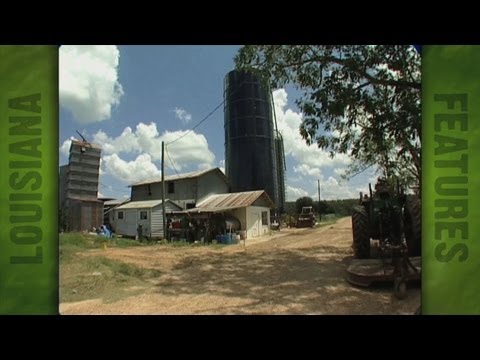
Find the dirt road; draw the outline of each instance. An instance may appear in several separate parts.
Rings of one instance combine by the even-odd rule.
[[[83,256],[100,256],[159,271],[160,275],[146,285],[131,290],[137,294],[111,302],[100,298],[60,304],[61,314],[413,314],[420,304],[420,287],[409,287],[407,300],[398,300],[393,296],[389,285],[367,289],[354,287],[345,281],[345,272],[352,255],[351,245],[352,239],[350,218],[342,218],[335,224],[313,229],[285,229],[273,236],[267,236],[257,240],[247,240],[246,245],[242,244],[220,247],[177,247],[161,245],[120,249],[92,250],[85,252]]]

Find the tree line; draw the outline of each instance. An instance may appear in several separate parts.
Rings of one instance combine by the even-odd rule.
[[[349,216],[351,215],[351,210],[353,206],[358,204],[359,199],[348,199],[336,200],[320,201],[320,207],[318,202],[309,197],[302,197],[293,202],[285,202],[285,214],[292,215],[299,214],[303,206],[312,206],[315,213],[320,213],[321,215],[330,214],[334,214],[338,217]]]

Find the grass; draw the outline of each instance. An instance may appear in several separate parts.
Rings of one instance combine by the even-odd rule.
[[[98,248],[105,239],[105,238],[98,236],[89,235],[85,235],[81,233],[62,233],[59,237],[60,246],[73,246],[79,248]]]
[[[147,242],[140,242],[136,240],[125,238],[112,238],[114,239],[109,239],[108,244],[108,246],[118,247],[123,248],[127,247],[140,246],[144,246],[150,244]]]
[[[127,290],[136,287],[139,294],[153,285],[149,280],[159,277],[162,273],[158,270],[149,268],[144,268],[99,256],[95,256],[87,257],[76,254],[66,260],[64,259],[60,266],[60,302],[78,301],[95,298],[102,298],[103,301],[107,302],[119,300],[127,296],[135,295],[137,293]]]
[[[89,249],[102,248],[105,243],[110,247],[123,247],[140,246],[144,246],[150,243],[146,241],[140,242],[136,240],[125,238],[116,237],[108,239],[102,236],[98,236],[94,235],[78,233],[62,233],[59,237],[60,246],[71,246],[75,247],[79,249]]]
[[[110,247],[126,247],[148,245],[148,241],[140,242],[136,240],[126,238],[122,238],[118,237],[108,239],[102,236],[98,236],[94,235],[78,233],[62,233],[59,237],[59,242],[61,247],[73,247],[79,250],[84,249],[91,249],[102,248],[105,243]]]
[[[108,268],[115,275],[122,275],[129,276],[141,279],[146,279],[161,275],[160,271],[155,269],[143,268],[130,264],[98,256],[99,257],[92,257],[87,259],[87,266],[89,266],[94,270],[98,270],[104,268]]]
[[[98,236],[86,235],[79,233],[63,233],[59,235],[59,259],[61,264],[68,261],[72,260],[76,253],[88,249],[101,248],[103,245],[105,239]]]
[[[160,276],[161,272],[155,269],[144,268],[99,256],[81,256],[85,251],[102,248],[106,244],[110,247],[142,246],[147,245],[134,240],[122,238],[115,238],[107,239],[101,236],[89,235],[78,233],[65,233],[60,235],[60,302],[77,301],[94,298],[101,298],[106,302],[118,300],[126,296],[136,295],[135,291],[139,294],[152,285],[149,280]],[[138,289],[133,291],[128,289]]]

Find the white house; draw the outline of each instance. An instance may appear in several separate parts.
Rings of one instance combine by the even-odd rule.
[[[114,220],[115,218],[115,214],[114,209],[117,207],[129,202],[131,200],[129,199],[118,200],[116,199],[110,199],[104,201],[104,217],[103,224],[108,225],[110,225],[113,231],[115,232],[115,224]],[[103,199],[99,199],[102,200],[103,202]]]
[[[113,218],[114,228],[117,234],[128,236],[137,236],[138,225],[142,225],[142,233],[146,236],[153,238],[164,238],[163,223],[162,200],[150,200],[148,201],[132,201],[117,207],[113,210],[114,214]],[[181,207],[170,200],[165,200],[165,208],[166,212],[177,211],[182,209]]]
[[[196,208],[186,211],[191,214],[200,213],[222,213],[234,216],[240,221],[241,229],[246,232],[246,237],[251,238],[263,235],[268,234],[270,229],[270,209],[274,208],[274,203],[263,189],[258,191],[254,191],[212,195],[197,204]]]

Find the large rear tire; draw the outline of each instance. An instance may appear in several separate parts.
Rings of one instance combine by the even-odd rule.
[[[413,256],[421,256],[421,203],[419,197],[408,197],[405,204],[404,215],[404,225],[405,237],[408,249],[408,255],[412,257]]]
[[[394,278],[394,294],[397,299],[402,300],[406,298],[407,294],[407,285],[405,279],[396,278],[395,280]]]
[[[360,259],[366,259],[370,258],[370,236],[369,231],[368,216],[366,211],[363,206],[355,206],[352,211],[353,246],[354,257]]]

